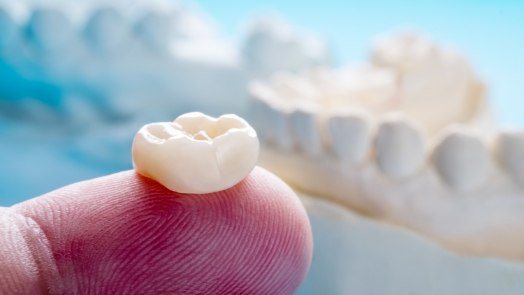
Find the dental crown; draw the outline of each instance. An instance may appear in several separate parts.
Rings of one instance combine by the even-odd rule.
[[[182,115],[172,122],[164,122],[147,124],[140,129],[135,137],[132,148],[133,163],[136,171],[143,176],[154,179],[169,189],[178,193],[204,194],[224,190],[236,185],[250,173],[258,160],[259,144],[256,132],[246,121],[235,115],[223,115],[216,119],[200,113],[195,112]]]

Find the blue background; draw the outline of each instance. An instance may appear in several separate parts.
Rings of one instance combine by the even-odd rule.
[[[453,1],[447,0],[436,2],[419,1],[407,2],[354,2],[331,0],[314,2],[273,0],[264,2],[230,1],[203,0],[198,2],[201,8],[213,18],[226,36],[240,43],[247,23],[254,16],[274,14],[307,31],[312,31],[329,42],[337,65],[361,61],[367,58],[371,41],[377,34],[399,29],[413,29],[424,33],[438,41],[452,44],[467,55],[477,70],[489,85],[491,102],[498,120],[502,124],[524,126],[524,1]],[[99,150],[96,142],[74,142],[61,138],[59,132],[25,136],[19,132],[7,132],[21,127],[0,120],[0,206],[6,206],[73,182],[131,168],[129,161],[110,166],[104,165],[105,158],[95,156]],[[130,150],[130,141],[114,141],[115,149]],[[113,135],[93,137],[101,142]],[[85,157],[85,154],[95,154],[93,158]],[[129,131],[122,131],[124,139]],[[25,141],[31,137],[35,138],[30,142]],[[95,152],[83,153],[87,149]]]

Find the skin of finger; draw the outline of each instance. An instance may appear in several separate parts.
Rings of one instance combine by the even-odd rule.
[[[51,252],[45,236],[38,225],[32,220],[14,212],[8,208],[0,208],[0,294],[37,294],[47,290],[47,281],[57,280],[58,276],[58,272]]]
[[[261,168],[256,168],[247,178],[233,188],[220,192],[202,195],[179,194],[168,190],[156,182],[129,171],[72,185],[15,206],[13,211],[36,222],[46,237],[59,274],[55,282],[47,282],[52,292],[164,294],[292,294],[306,276],[312,257],[312,239],[310,226],[305,210],[292,190],[279,179]]]

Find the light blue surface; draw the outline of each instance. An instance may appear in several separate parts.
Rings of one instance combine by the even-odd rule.
[[[299,27],[313,32],[329,41],[334,50],[334,56],[338,64],[365,60],[372,37],[380,33],[405,28],[415,29],[425,33],[437,40],[452,44],[468,55],[475,67],[483,76],[490,86],[492,102],[499,122],[524,126],[524,60],[523,56],[524,42],[524,1],[452,1],[448,0],[433,2],[420,1],[403,4],[387,2],[354,2],[331,0],[315,2],[270,0],[263,2],[230,1],[226,3],[219,1],[203,0],[199,4],[217,23],[228,37],[241,41],[244,26],[251,17],[269,13],[278,15]],[[131,167],[129,152],[132,132],[116,128],[101,135],[94,134],[84,137],[69,133],[63,138],[48,130],[34,140],[26,140],[34,136],[28,128],[17,126],[15,131],[14,126],[0,122],[0,206],[9,205],[73,182],[106,174]],[[105,159],[101,143],[112,138],[113,132],[122,140],[108,146],[120,151],[122,159]],[[9,89],[5,78],[0,77],[0,88]]]
[[[296,294],[305,295],[327,294],[331,295],[362,294],[397,295],[415,294],[432,295],[472,295],[509,295],[524,294],[524,264],[484,257],[462,256],[445,250],[429,240],[404,229],[360,216],[330,202],[325,202],[315,198],[303,198],[312,226],[315,250],[311,267],[307,278]]]

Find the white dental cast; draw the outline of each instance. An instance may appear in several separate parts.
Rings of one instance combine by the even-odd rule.
[[[63,119],[71,122],[102,121],[108,123],[126,117],[144,118],[153,117],[172,117],[176,114],[196,110],[205,112],[245,114],[247,101],[246,85],[251,78],[262,78],[277,72],[295,72],[329,64],[329,48],[323,41],[303,33],[284,22],[271,19],[257,21],[238,45],[222,34],[208,15],[186,1],[158,0],[135,0],[131,6],[127,0],[100,1],[24,0],[17,1],[0,0],[0,61],[14,91],[2,92],[0,103],[9,102],[13,109],[0,108],[0,117],[16,112],[16,116],[29,121],[38,120],[49,124]],[[118,153],[109,157],[116,162],[127,161],[126,153]],[[39,81],[45,81],[45,87],[27,87]]]
[[[192,112],[180,116],[173,122],[163,122],[147,124],[140,129],[134,139],[132,153],[135,170],[144,176],[154,179],[172,191],[184,193],[204,194],[228,189],[238,183],[248,175],[254,167],[258,158],[259,144],[256,132],[244,119],[232,114],[224,115],[218,118],[211,117],[198,112]]]
[[[523,260],[524,256],[524,202],[524,132],[497,132],[480,83],[463,58],[418,37],[411,40],[406,37],[383,43],[375,48],[373,64],[343,70],[325,69],[305,72],[301,75],[274,75],[269,81],[253,83],[251,89],[253,112],[257,129],[262,135],[260,165],[276,174],[299,191],[336,202],[373,218],[403,226],[432,239],[445,247],[464,254],[500,257]]]
[[[417,173],[425,162],[425,142],[420,131],[415,128],[411,123],[400,116],[386,118],[381,124],[376,135],[375,150],[377,163],[382,172],[393,179],[403,179]]]
[[[487,179],[489,175],[490,154],[485,144],[481,141],[480,137],[475,135],[460,127],[451,127],[445,133],[442,140],[436,146],[433,153],[433,159],[435,167],[439,172],[443,180],[449,185],[454,188],[461,191],[470,191],[481,186]]]
[[[431,133],[439,130],[451,122],[461,122],[471,119],[471,115],[476,112],[475,106],[483,96],[484,86],[476,76],[467,59],[462,55],[446,47],[440,46],[434,42],[420,35],[412,33],[403,33],[381,36],[375,41],[372,53],[372,61],[375,66],[392,70],[396,73],[398,86],[398,99],[396,107],[402,110],[410,116],[412,120],[424,123]]]
[[[524,131],[506,130],[500,134],[497,140],[497,156],[500,163],[504,168],[512,177],[515,180],[522,186],[524,186]]]

